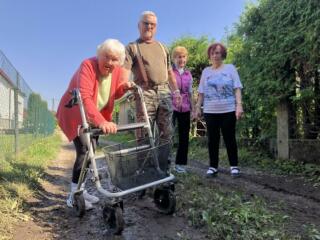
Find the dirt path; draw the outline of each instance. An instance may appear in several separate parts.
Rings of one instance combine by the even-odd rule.
[[[199,230],[189,227],[187,220],[177,213],[172,216],[168,216],[158,212],[150,198],[138,199],[134,196],[126,198],[124,202],[124,214],[126,226],[122,236],[113,236],[102,218],[102,201],[91,211],[86,213],[82,220],[74,216],[72,210],[66,207],[65,201],[69,188],[69,184],[74,156],[73,146],[64,139],[58,158],[51,162],[39,193],[38,197],[30,200],[31,211],[33,217],[31,221],[17,223],[14,239],[18,240],[45,239],[75,239],[79,240],[92,239],[122,239],[131,240],[184,239],[207,239],[206,234]],[[314,224],[320,227],[320,191],[299,178],[263,174],[251,169],[242,169],[243,173],[241,177],[235,180],[231,178],[226,170],[222,171],[217,178],[211,180],[203,179],[210,184],[218,184],[225,188],[242,191],[249,196],[256,195],[266,199],[272,205],[277,205],[275,211],[280,211],[290,216],[291,221],[289,227],[294,232],[300,232],[303,224]],[[203,175],[207,165],[192,160],[190,168],[192,172]],[[101,195],[94,190],[93,184],[88,183],[89,192],[94,192],[102,199]]]
[[[165,215],[156,210],[151,198],[146,197],[140,200],[134,196],[124,199],[124,215],[126,226],[122,236],[114,236],[108,229],[102,217],[102,209],[103,201],[94,207],[94,209],[88,212],[80,219],[74,216],[72,210],[66,207],[65,201],[69,187],[72,166],[74,159],[74,154],[73,145],[68,143],[64,140],[62,148],[56,160],[52,161],[47,171],[39,196],[35,199],[30,200],[31,210],[33,217],[32,221],[25,222],[21,222],[16,226],[14,239],[19,240],[28,240],[35,239],[39,240],[50,239],[72,239],[83,240],[88,239],[92,240],[105,239],[116,239],[137,240],[178,239],[178,236],[188,236],[188,239],[205,239],[205,235],[189,226],[186,219],[175,214],[171,216]],[[102,195],[96,191],[92,183],[87,183],[89,192],[93,192],[102,199]]]

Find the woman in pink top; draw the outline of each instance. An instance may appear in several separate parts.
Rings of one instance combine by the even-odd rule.
[[[188,56],[188,52],[186,48],[181,46],[178,46],[173,49],[172,56],[174,62],[173,71],[175,75],[178,88],[182,99],[181,104],[177,104],[173,100],[173,126],[177,123],[179,140],[177,150],[175,165],[175,171],[178,173],[186,173],[185,166],[187,163],[189,137],[190,125],[190,115],[192,108],[192,85],[193,79],[190,71],[186,69],[186,67]]]
[[[116,124],[112,122],[112,113],[114,106],[114,100],[121,97],[130,86],[130,82],[122,82],[122,70],[121,66],[125,58],[125,46],[117,40],[113,39],[108,39],[97,47],[97,56],[90,58],[84,60],[73,76],[66,91],[61,100],[56,114],[59,126],[70,141],[73,141],[76,151],[76,158],[74,166],[71,187],[71,192],[67,200],[67,206],[73,207],[73,194],[77,188],[79,178],[83,161],[86,153],[86,146],[83,134],[78,134],[78,130],[82,123],[79,107],[67,108],[65,106],[71,98],[70,91],[75,88],[79,88],[86,113],[87,119],[91,125],[98,127],[105,133],[116,133],[117,129]],[[85,191],[83,193],[87,210],[92,208],[92,203],[97,203],[99,199]]]

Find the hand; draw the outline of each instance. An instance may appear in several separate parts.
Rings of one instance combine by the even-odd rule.
[[[175,104],[178,108],[182,103],[182,97],[179,92],[175,93],[174,92],[173,98],[175,102]]]
[[[135,84],[133,82],[127,81],[129,82],[125,82],[123,85],[123,90],[126,91],[133,89],[133,88]]]
[[[236,119],[239,120],[243,115],[243,109],[242,104],[237,104],[236,106],[236,110],[235,115],[236,113]]]
[[[191,118],[193,122],[194,121],[197,120],[196,111],[197,110],[193,110],[191,114]]]
[[[196,104],[194,111],[192,113],[192,117],[194,120],[198,120],[201,116],[201,107],[197,105]]]
[[[105,122],[101,123],[98,127],[106,134],[110,133],[111,134],[115,134],[117,131],[117,126],[116,124],[112,122],[104,121]]]

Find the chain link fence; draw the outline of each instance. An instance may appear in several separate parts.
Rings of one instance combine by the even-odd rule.
[[[41,138],[53,133],[55,126],[55,119],[53,113],[48,110],[47,103],[41,99],[40,95],[33,92],[26,82],[0,49],[0,158],[6,157],[6,156],[20,151],[31,144],[35,140]]]

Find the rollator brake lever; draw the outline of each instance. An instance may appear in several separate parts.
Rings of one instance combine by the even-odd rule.
[[[71,108],[76,105],[78,105],[79,100],[78,97],[77,90],[75,89],[69,92],[72,97],[69,101],[65,106],[65,107],[70,108]]]

